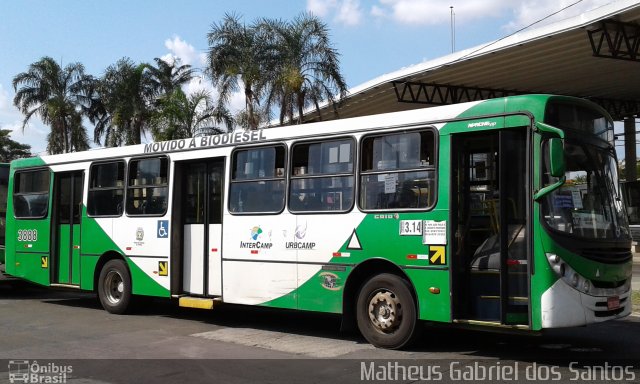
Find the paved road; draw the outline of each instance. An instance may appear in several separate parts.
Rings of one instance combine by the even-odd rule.
[[[566,383],[576,375],[566,360],[605,362],[613,358],[619,366],[640,363],[640,318],[636,317],[585,328],[553,330],[538,336],[510,335],[429,327],[417,346],[408,351],[390,351],[373,348],[357,335],[342,334],[339,330],[340,320],[338,316],[235,306],[222,306],[211,312],[179,308],[169,301],[154,301],[128,316],[115,316],[103,311],[93,295],[45,290],[22,284],[11,287],[5,281],[0,287],[0,381],[7,381],[9,360],[25,360],[57,372],[67,366],[73,369],[64,379],[79,383],[262,382],[356,382],[363,378],[380,378],[389,372],[388,362],[419,366],[434,374],[430,381],[458,382],[452,362],[468,366],[478,361],[498,368],[513,365],[524,375],[524,365],[531,367],[534,361],[551,373],[558,369]],[[631,371],[634,381],[640,382],[640,371]]]

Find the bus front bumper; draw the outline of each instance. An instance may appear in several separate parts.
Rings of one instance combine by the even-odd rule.
[[[542,323],[542,328],[552,328],[582,326],[628,316],[632,310],[632,305],[630,297],[631,289],[625,289],[622,293],[611,290],[611,295],[603,296],[592,296],[581,292],[571,287],[560,278],[542,295],[541,305]],[[615,307],[610,306],[612,302],[619,302],[619,306]]]

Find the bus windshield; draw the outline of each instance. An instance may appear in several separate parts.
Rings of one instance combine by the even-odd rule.
[[[586,238],[615,239],[622,237],[628,237],[628,224],[618,184],[617,170],[615,158],[610,150],[605,150],[593,145],[567,139],[565,143],[565,160],[567,168],[565,185],[548,195],[543,203],[544,219],[550,227],[558,231]]]
[[[547,115],[548,123],[564,129],[566,134],[564,149],[566,169],[566,180],[563,186],[546,196],[542,204],[542,210],[545,222],[554,230],[577,237],[595,239],[629,239],[628,222],[619,185],[616,157],[613,148],[608,142],[609,122],[605,117],[595,111],[576,106],[557,108]],[[549,164],[544,163],[543,168],[543,184],[548,185],[558,180],[549,175]],[[543,145],[543,159],[547,159],[548,145],[546,141]],[[558,119],[562,115],[572,115],[571,119]],[[558,113],[563,108],[574,113]]]

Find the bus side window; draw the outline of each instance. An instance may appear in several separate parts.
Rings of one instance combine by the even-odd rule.
[[[90,175],[89,192],[87,204],[87,212],[89,216],[120,216],[123,211],[124,183],[124,173],[125,161],[116,161],[107,163],[93,164],[90,169]]]
[[[295,143],[292,148],[292,158],[291,183],[289,193],[289,209],[293,212],[346,212],[352,208],[354,200],[355,169],[354,164],[354,150],[355,146],[353,138],[335,139],[309,143]]]
[[[162,215],[167,212],[168,202],[168,159],[165,157],[156,158],[134,159],[129,162],[129,169],[127,187],[126,212],[130,215]]]
[[[284,208],[285,164],[285,155],[286,151],[283,145],[237,150],[232,154],[232,169],[231,182],[229,190],[229,203],[228,208],[231,213],[279,213]]]
[[[24,219],[33,218],[43,218],[47,216],[48,212],[50,173],[48,170],[33,171],[16,172],[15,176],[14,193],[13,200],[15,217]]]
[[[435,173],[436,168],[435,159],[435,136],[432,130],[422,130],[380,135],[367,136],[362,140],[361,157],[361,167],[359,204],[361,209],[368,210],[427,209],[435,203],[436,180]]]

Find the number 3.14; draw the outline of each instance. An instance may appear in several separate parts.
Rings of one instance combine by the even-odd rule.
[[[417,236],[422,235],[422,220],[400,220],[400,235],[403,236],[409,235],[412,236]]]

